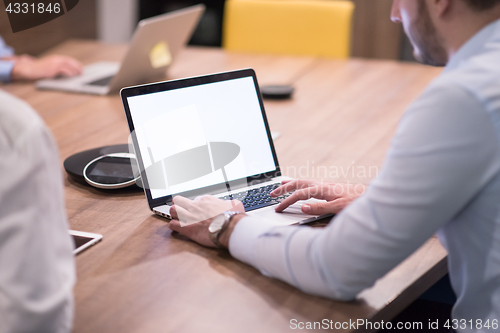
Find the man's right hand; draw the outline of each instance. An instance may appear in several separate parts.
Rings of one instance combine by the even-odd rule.
[[[336,214],[365,192],[367,186],[360,184],[350,184],[326,182],[313,180],[285,180],[280,187],[269,194],[273,197],[277,197],[289,192],[296,191],[281,202],[275,209],[277,212],[281,212],[291,205],[300,200],[306,200],[312,198],[326,200],[323,202],[319,202],[309,203],[302,205],[302,212],[312,215],[322,215],[331,213]]]
[[[11,73],[11,80],[36,80],[46,78],[52,78],[58,76],[67,76],[69,77],[81,74],[82,70],[82,66],[80,62],[73,58],[64,56],[54,55],[44,57],[39,59],[29,56],[24,55],[20,56],[14,56],[6,60],[14,60],[14,66]]]

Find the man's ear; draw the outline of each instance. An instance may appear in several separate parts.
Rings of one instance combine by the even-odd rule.
[[[431,4],[428,4],[434,8],[434,15],[436,15],[436,17],[442,17],[447,14],[450,10],[452,6],[454,1],[461,1],[459,0],[430,0],[427,2]]]

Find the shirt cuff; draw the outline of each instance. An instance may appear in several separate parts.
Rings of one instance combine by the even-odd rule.
[[[3,82],[10,82],[11,80],[11,73],[14,66],[14,61],[2,60],[0,60],[0,81]]]
[[[314,294],[336,296],[328,288],[320,273],[318,258],[312,251],[312,242],[321,234],[322,230],[301,226],[284,226],[269,220],[263,220],[257,217],[245,217],[240,220],[233,230],[229,240],[229,251],[233,257],[256,268],[265,275],[278,278],[303,290]]]
[[[272,221],[259,219],[261,218],[247,216],[239,220],[239,221],[234,228],[229,240],[229,251],[232,256],[241,261],[252,266],[256,267],[255,252],[256,246],[260,235],[264,234],[274,227],[276,226]]]

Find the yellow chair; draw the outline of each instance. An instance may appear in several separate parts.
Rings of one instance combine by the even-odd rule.
[[[309,55],[336,58],[347,58],[350,53],[351,28],[354,5],[351,1],[301,0],[226,0],[224,12],[223,33],[223,47],[228,50],[233,51],[298,55]]]

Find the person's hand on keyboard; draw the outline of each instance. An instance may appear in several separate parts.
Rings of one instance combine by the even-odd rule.
[[[170,213],[173,219],[169,224],[170,229],[176,231],[185,236],[202,245],[209,247],[216,247],[209,236],[208,228],[214,217],[215,217],[226,211],[232,211],[245,212],[243,204],[237,200],[223,200],[207,195],[192,200],[179,196],[174,197],[173,201],[174,205],[170,208]],[[221,244],[227,245],[221,238]]]
[[[11,74],[11,80],[36,80],[46,78],[52,78],[58,76],[70,77],[81,74],[82,70],[82,66],[80,62],[73,58],[65,56],[55,55],[51,55],[41,58],[37,58],[26,55],[19,56],[14,56],[3,59],[14,61],[14,65]]]
[[[281,202],[275,209],[277,212],[281,212],[291,205],[299,201],[314,198],[326,201],[318,202],[303,204],[301,209],[304,213],[312,215],[322,215],[331,213],[336,214],[344,208],[354,200],[365,192],[367,186],[360,184],[348,184],[327,182],[312,180],[284,180],[282,185],[271,193],[271,197],[278,197],[289,192],[296,191]]]

